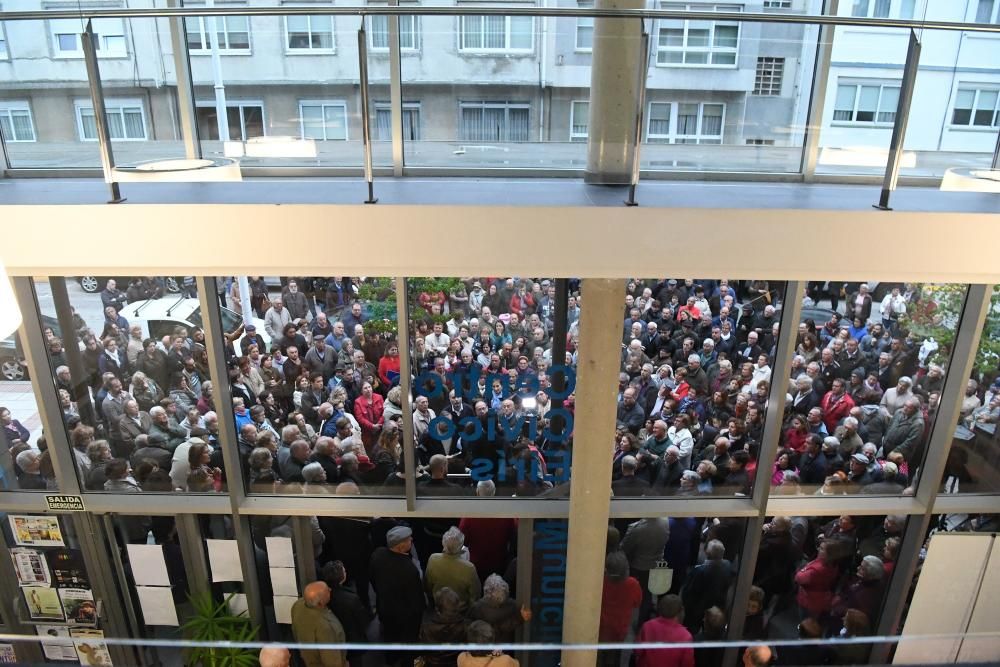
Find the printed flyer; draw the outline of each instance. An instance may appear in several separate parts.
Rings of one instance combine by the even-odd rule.
[[[46,619],[63,621],[64,617],[62,608],[57,591],[51,588],[35,586],[26,586],[21,589],[31,619]]]
[[[67,622],[81,624],[97,624],[97,609],[91,589],[78,589],[66,588],[57,590],[66,616]]]
[[[58,517],[50,516],[32,516],[10,515],[9,520],[14,536],[16,544],[20,546],[60,547],[65,546],[59,524]]]
[[[70,636],[74,638],[78,659],[83,667],[114,667],[106,645],[103,641],[104,635],[103,631],[89,628],[73,628]]]
[[[23,548],[14,548],[10,551],[18,581],[21,586],[29,585],[34,586],[49,586],[51,581],[50,571],[43,553],[33,549]]]
[[[70,639],[70,633],[69,628],[63,626],[35,625],[36,631],[39,636],[53,638],[66,638],[67,642],[47,642],[41,644],[44,656],[49,660],[60,661],[71,661],[76,662],[78,658],[75,646]]]

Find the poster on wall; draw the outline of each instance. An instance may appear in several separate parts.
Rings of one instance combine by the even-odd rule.
[[[86,570],[81,551],[73,549],[55,549],[46,551],[46,556],[51,573],[53,585],[57,587],[76,588],[90,588],[90,584],[86,574]]]
[[[12,644],[0,644],[0,663],[5,664],[15,664],[18,663],[14,647]]]
[[[51,581],[50,571],[43,553],[33,549],[23,548],[14,548],[10,551],[19,585],[23,586],[27,585],[48,586]]]
[[[36,632],[40,637],[57,638],[66,638],[67,642],[46,642],[41,644],[44,656],[49,660],[58,661],[71,661],[76,662],[78,659],[76,649],[73,643],[69,641],[70,635],[69,628],[63,626],[35,625]]]
[[[67,622],[81,624],[97,624],[97,609],[91,589],[82,589],[67,588],[57,590],[61,600]]]
[[[10,515],[9,520],[16,544],[20,546],[53,547],[65,547],[57,516],[34,516]]]
[[[26,586],[21,589],[26,603],[30,618],[35,619],[64,620],[63,610],[56,590],[51,588],[35,586]]]
[[[76,653],[81,665],[85,667],[114,667],[106,645],[103,641],[104,635],[103,631],[95,629],[75,628],[71,630],[71,636],[75,641]]]

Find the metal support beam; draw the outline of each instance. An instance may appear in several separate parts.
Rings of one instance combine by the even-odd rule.
[[[824,25],[819,27],[819,32],[812,81],[812,89],[809,112],[805,132],[801,168],[804,182],[813,182],[818,160],[823,115],[828,86],[835,30],[834,25]],[[823,14],[836,17],[839,7],[839,0],[828,0]]]
[[[81,38],[88,79],[90,94],[94,113],[95,123],[104,178],[109,187],[111,197],[108,203],[120,203],[125,200],[121,195],[119,185],[115,180],[113,171],[115,166],[110,134],[107,121],[104,96],[96,50],[95,37],[91,21],[89,19]]]
[[[925,448],[926,454],[920,471],[916,499],[928,509],[932,508],[940,487],[969,376],[973,367],[979,342],[990,306],[992,285],[971,285],[969,289],[953,346],[951,364],[948,368],[932,433]],[[905,602],[919,562],[919,557],[933,514],[912,515],[908,522],[892,578],[886,595],[882,614],[875,632],[878,636],[894,634],[898,631]],[[879,644],[874,647],[871,658],[872,663],[886,662],[892,645]]]
[[[71,444],[64,425],[57,392],[48,363],[48,348],[37,313],[35,292],[32,277],[17,277],[12,279],[15,295],[22,314],[21,340],[29,371],[38,409],[43,425],[48,448],[59,490],[64,494],[80,495],[82,487],[78,478]],[[64,349],[76,346],[74,335]]]
[[[520,607],[531,607],[534,533],[534,520],[522,518],[517,521],[517,545],[516,586],[515,597]],[[520,636],[515,639],[521,643],[529,643],[531,639],[531,630],[529,622],[521,625],[523,631]],[[534,652],[524,650],[519,657],[520,664],[524,667],[530,667],[531,658]]]
[[[992,169],[996,169],[1000,168],[1000,132],[998,132],[997,142],[996,143],[992,159],[991,166]]]
[[[566,353],[568,329],[568,279],[564,278],[555,279],[556,297],[553,321],[551,366],[564,366]],[[564,389],[567,377],[561,372],[550,376],[553,388],[561,395]],[[565,426],[565,421],[560,413],[553,417],[550,430],[555,434],[561,434]],[[560,398],[552,398],[552,410],[557,410],[563,407],[564,399]]]
[[[649,62],[649,36],[648,32],[643,31],[640,41],[640,51],[637,90],[637,100],[634,139],[632,157],[632,167],[628,199],[624,202],[628,206],[637,206],[639,202],[635,200],[636,189],[640,176],[640,166],[643,122],[646,93],[646,85]]]
[[[368,197],[364,204],[375,204],[378,200],[374,197],[373,184],[373,171],[369,105],[370,106],[366,33],[364,26],[364,19],[358,33],[358,47],[360,90],[360,109],[362,124],[362,134],[364,154],[364,170],[368,191]]]
[[[197,277],[196,282],[210,364],[209,369],[215,388],[215,397],[219,418],[219,440],[226,472],[226,479],[232,511],[234,536],[237,542],[244,577],[243,590],[247,597],[250,618],[254,624],[263,627],[265,622],[259,587],[253,541],[248,520],[239,513],[246,496],[245,476],[237,445],[238,438],[233,417],[233,404],[226,360],[224,332],[218,304],[215,278]]]
[[[805,283],[800,281],[788,282],[782,305],[778,342],[773,369],[761,446],[758,455],[758,462],[769,462],[775,459],[781,432],[786,401],[788,371],[795,351],[796,337],[805,289]],[[751,496],[753,505],[757,510],[757,518],[748,519],[740,557],[740,568],[730,613],[728,639],[735,640],[742,638],[745,616],[761,538],[761,530],[765,514],[770,478],[765,474],[757,474]],[[729,663],[735,662],[736,648],[729,648],[725,660]]]
[[[185,573],[187,574],[188,594],[193,595],[211,592],[211,581],[204,540],[198,514],[175,514],[176,527]]]
[[[11,167],[11,166],[5,140],[4,139],[2,133],[0,133],[0,178],[7,178],[7,172]]]
[[[599,613],[602,597],[605,549],[611,492],[612,459],[608,454],[608,444],[615,428],[616,405],[610,388],[615,386],[620,366],[621,332],[619,327],[607,325],[620,319],[625,291],[625,279],[585,279],[582,290],[586,305],[581,311],[576,404],[586,409],[577,409],[575,419],[571,490],[567,548],[566,585],[563,618],[563,642],[567,644],[594,643],[598,640]],[[595,650],[567,650],[562,652],[562,664],[567,667],[590,667],[595,664],[597,655]]]
[[[115,576],[111,578],[111,583],[115,584],[117,598],[123,602],[129,627],[128,637],[144,637],[144,626],[140,624],[130,592],[130,586],[121,555],[121,549],[114,520],[111,514],[102,514],[98,520],[98,515],[90,515],[95,524],[101,522],[94,528],[103,528],[103,532],[97,533],[103,536],[103,545],[110,554],[110,566]],[[147,647],[135,647],[141,664],[145,666],[149,664],[146,653]],[[155,655],[155,649],[150,649]]]
[[[73,398],[76,403],[83,422],[96,428],[98,424],[97,414],[78,343],[79,341],[73,320],[73,310],[69,298],[65,277],[51,276],[48,280],[56,317],[59,325],[63,345],[71,375]],[[35,305],[31,302],[31,310],[25,311],[22,303],[22,313],[34,311]],[[48,375],[52,376],[54,369],[48,369]],[[47,356],[41,358],[47,362],[43,365],[48,367]],[[34,288],[31,284],[31,294],[34,299]]]
[[[411,513],[416,507],[416,462],[411,403],[412,387],[412,360],[410,352],[408,290],[406,277],[395,277],[397,322],[397,343],[399,347],[400,365],[400,394],[402,418],[402,434],[403,456],[406,473],[405,483],[406,511]]]
[[[304,591],[305,586],[317,580],[316,561],[314,555],[312,529],[310,523],[312,517],[293,517],[292,522],[294,545],[294,553],[300,589]]]
[[[921,49],[921,44],[914,30],[911,30],[908,45],[904,70],[889,149],[889,155],[879,201],[872,207],[882,210],[891,210],[889,203],[891,193],[896,189],[899,175],[909,114],[918,68]]]
[[[390,78],[391,137],[392,145],[393,177],[403,177],[405,161],[405,140],[403,132],[403,110],[401,76],[401,48],[399,38],[399,15],[388,16],[389,62]],[[399,6],[399,0],[389,0],[389,6]]]
[[[169,27],[175,72],[178,113],[182,138],[185,146],[185,157],[189,159],[202,159],[201,141],[198,132],[193,85],[186,29],[184,18],[172,17],[167,19]],[[167,7],[181,7],[181,0],[168,0]]]

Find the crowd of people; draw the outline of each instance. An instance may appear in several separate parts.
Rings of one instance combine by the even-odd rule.
[[[854,284],[843,303],[847,313],[831,311],[824,322],[805,317],[795,334],[795,351],[787,377],[772,376],[779,335],[778,290],[765,285],[767,298],[751,298],[738,305],[736,288],[725,281],[633,283],[626,298],[617,428],[613,453],[615,495],[746,495],[756,479],[768,480],[778,494],[895,494],[911,492],[945,379],[948,350],[938,347],[937,342],[912,335],[905,327],[905,310],[926,297],[916,288],[893,288],[881,303],[874,303],[867,284]],[[787,394],[779,447],[774,460],[759,461],[769,394],[774,383]],[[970,379],[967,405],[963,403],[963,418],[984,421],[999,413],[1000,399],[990,394],[990,407],[983,409],[976,381]],[[651,292],[655,307],[633,305]],[[752,285],[738,296],[751,297],[756,290]],[[675,305],[658,310],[663,302]],[[807,295],[806,306],[816,306]]]

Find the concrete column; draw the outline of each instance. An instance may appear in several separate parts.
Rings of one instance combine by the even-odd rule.
[[[584,182],[594,184],[628,184],[630,180],[638,95],[640,56],[640,38],[643,24],[640,19],[596,18],[594,31],[588,133],[588,159]],[[644,9],[645,3],[641,0],[596,0],[595,9]]]
[[[619,324],[625,291],[625,280],[586,279],[583,283],[579,349],[575,397],[577,408],[575,414],[566,576],[563,624],[563,644],[597,643],[604,572],[605,546],[610,506],[612,461],[611,450],[616,417],[615,389],[620,365],[621,333]],[[592,667],[596,662],[596,651],[579,651],[565,650],[562,657],[563,667]]]

